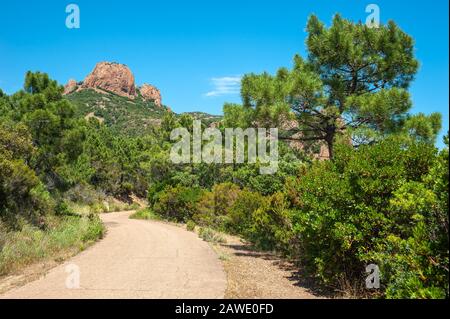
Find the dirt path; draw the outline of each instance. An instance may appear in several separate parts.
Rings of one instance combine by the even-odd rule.
[[[237,237],[228,235],[224,235],[227,241],[226,243],[212,245],[222,260],[227,274],[228,283],[225,298],[230,299],[308,299],[325,298],[326,294],[314,287],[314,283],[305,276],[300,274],[298,268],[290,262],[270,252],[260,252],[256,250],[249,244],[245,244]]]
[[[192,299],[215,298],[223,298],[227,283],[222,264],[217,255],[210,246],[195,235],[180,228],[162,223],[134,220],[129,219],[130,212],[101,215],[108,230],[106,237],[97,244],[47,273],[43,278],[1,295],[0,298],[188,298]],[[78,269],[79,271],[79,288],[77,288]]]

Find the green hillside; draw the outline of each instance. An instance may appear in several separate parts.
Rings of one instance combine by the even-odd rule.
[[[79,117],[90,118],[94,117],[115,131],[130,136],[144,135],[153,131],[155,128],[160,126],[162,118],[169,112],[170,112],[166,106],[160,107],[156,105],[151,101],[144,100],[138,90],[138,96],[133,100],[118,95],[111,92],[103,91],[103,94],[92,89],[86,89],[72,93],[66,96],[77,108],[77,114]],[[189,112],[184,114],[188,114],[193,118],[202,121],[206,126],[222,120],[222,116],[212,115],[202,112]],[[179,114],[177,117],[183,115]]]
[[[88,89],[75,92],[66,97],[77,106],[78,115],[84,117],[95,117],[112,129],[116,131],[124,133],[127,135],[141,135],[152,131],[155,126],[159,126],[161,119],[169,110],[165,107],[158,107],[151,101],[147,101],[142,98],[140,94],[133,100],[119,96],[110,92],[100,93],[92,89]]]
[[[223,117],[224,116],[216,115],[212,115],[207,113],[201,112],[185,112],[187,113],[182,113],[185,114],[190,115],[193,119],[197,120],[201,120],[205,125],[209,126],[210,124],[222,121]]]

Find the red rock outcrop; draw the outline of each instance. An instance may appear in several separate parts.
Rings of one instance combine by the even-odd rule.
[[[118,95],[132,99],[136,96],[135,80],[133,75],[129,68],[125,65],[117,63],[105,62],[100,62],[95,67],[93,71],[87,76],[82,85],[82,88],[98,88],[112,92]]]
[[[106,94],[110,92],[126,98],[133,99],[138,95],[134,76],[130,69],[126,65],[112,62],[100,62],[95,67],[93,71],[86,77],[84,81],[78,83],[72,79],[65,85],[63,94],[66,95],[86,89],[92,89],[99,93]],[[149,84],[144,84],[139,89],[140,92],[144,100],[151,101],[158,107],[162,107],[162,97],[159,89]]]
[[[73,92],[78,88],[76,80],[72,79],[70,79],[66,85],[65,85],[63,94],[65,95],[69,94]]]
[[[143,84],[141,88],[139,90],[142,96],[145,100],[153,100],[155,104],[156,105],[160,107],[162,106],[162,100],[160,90],[155,87],[151,85],[147,84]]]

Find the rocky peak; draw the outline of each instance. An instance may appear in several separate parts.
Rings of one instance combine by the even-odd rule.
[[[145,100],[153,100],[155,104],[156,105],[160,107],[162,106],[162,100],[160,90],[155,87],[151,85],[147,84],[143,84],[140,88],[139,90],[142,96]]]
[[[80,91],[86,89],[92,89],[100,93],[111,92],[123,97],[134,99],[138,94],[133,73],[131,71],[126,65],[112,62],[100,62],[95,67],[93,71],[87,76],[83,82],[76,83],[76,80],[72,79],[64,86],[64,94],[67,95],[76,91]],[[144,84],[138,89],[143,99],[147,101],[153,101],[156,106],[162,107],[162,97],[159,89],[149,84]]]
[[[98,88],[112,92],[118,95],[132,99],[136,96],[135,79],[130,69],[125,65],[117,63],[105,62],[101,62],[96,65],[94,69],[85,79],[82,85],[82,88],[90,88],[94,89]]]
[[[67,84],[66,84],[64,88],[64,93],[62,94],[66,95],[69,94],[73,92],[78,88],[76,80],[72,79],[70,79]]]

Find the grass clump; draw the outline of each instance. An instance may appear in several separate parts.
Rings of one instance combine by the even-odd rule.
[[[220,234],[216,232],[210,228],[200,228],[199,233],[198,232],[200,239],[201,237],[204,241],[212,243],[226,243],[226,239]]]
[[[139,210],[130,216],[131,219],[150,220],[160,220],[161,218],[150,209],[148,208],[143,209]]]
[[[196,223],[190,220],[189,220],[186,225],[186,229],[189,231],[195,231]]]

